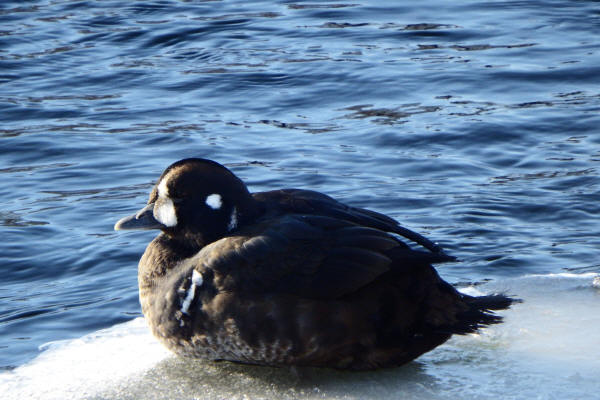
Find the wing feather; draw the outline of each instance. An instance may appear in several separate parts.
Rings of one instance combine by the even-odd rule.
[[[262,233],[244,237],[243,229],[238,235],[224,238],[205,247],[190,262],[201,263],[200,271],[208,269],[213,270],[217,286],[221,285],[220,290],[237,291],[256,291],[289,294],[309,298],[332,299],[357,290],[371,282],[389,270],[392,260],[383,252],[392,246],[393,238],[374,233],[371,228],[351,229],[357,227],[349,222],[321,216],[285,216],[276,220],[264,221]]]
[[[445,261],[456,261],[455,257],[447,255],[440,246],[421,235],[400,225],[396,220],[377,212],[361,208],[348,206],[322,193],[309,190],[297,189],[283,189],[274,191],[253,193],[255,199],[271,204],[275,203],[280,207],[289,212],[295,212],[301,214],[322,215],[341,220],[352,222],[359,225],[371,227],[381,231],[394,233],[422,246],[433,253],[439,254],[438,259]]]

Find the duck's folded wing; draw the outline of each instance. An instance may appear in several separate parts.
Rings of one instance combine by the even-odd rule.
[[[454,257],[445,254],[440,246],[421,235],[402,226],[395,220],[383,214],[361,208],[348,206],[320,192],[300,189],[285,189],[276,191],[253,193],[254,197],[259,201],[276,202],[279,206],[283,206],[288,211],[304,214],[321,215],[341,219],[380,230],[394,233],[402,236],[422,246],[432,252],[445,256],[446,261],[455,261]]]
[[[275,293],[285,293],[307,298],[324,299],[334,299],[353,292],[370,283],[392,268],[401,268],[403,259],[406,263],[423,262],[435,262],[437,255],[413,250],[385,232],[329,217],[309,215],[293,215],[265,222],[259,234],[245,235],[242,231],[238,235],[222,239],[207,246],[192,260],[201,271],[211,271],[214,277],[214,286],[223,291]]]

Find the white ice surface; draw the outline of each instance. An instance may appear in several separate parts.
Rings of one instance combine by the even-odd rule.
[[[506,322],[486,329],[480,334],[454,338],[444,345],[403,367],[364,373],[355,373],[314,369],[300,370],[299,374],[288,370],[194,360],[179,359],[171,355],[150,335],[143,319],[138,319],[70,341],[51,343],[38,358],[12,371],[0,374],[0,390],[3,399],[292,399],[600,399],[600,291],[597,274],[566,274],[535,275],[492,282],[464,289],[472,295],[500,291],[523,298],[524,302],[502,313]]]

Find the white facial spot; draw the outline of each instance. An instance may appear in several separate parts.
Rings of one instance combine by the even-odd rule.
[[[215,210],[217,210],[221,208],[222,204],[222,199],[220,195],[218,194],[212,194],[208,196],[207,197],[205,203],[210,207]]]
[[[233,230],[237,227],[238,223],[238,220],[237,209],[234,207],[231,215],[229,224],[228,225],[228,231],[232,231]]]
[[[153,212],[154,218],[158,221],[164,225],[168,227],[172,227],[177,225],[177,218],[174,205],[172,200],[168,197],[169,193],[167,185],[166,184],[167,180],[166,178],[161,181],[157,187],[158,196],[159,198],[156,202]]]
[[[189,308],[194,298],[196,292],[196,288],[202,286],[203,282],[203,278],[201,273],[200,273],[193,269],[191,280],[191,284],[189,288],[185,298],[182,303],[181,312],[188,315]]]
[[[171,199],[167,198],[163,198],[158,201],[154,208],[153,212],[154,218],[162,224],[168,227],[173,227],[177,225],[177,218],[175,210],[174,205]]]
[[[159,184],[157,188],[158,194],[161,197],[168,197],[169,195],[168,188],[166,184],[167,181],[166,176]]]

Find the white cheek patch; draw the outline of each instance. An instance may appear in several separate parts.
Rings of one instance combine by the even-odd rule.
[[[169,192],[167,184],[168,175],[161,180],[157,186],[158,199],[153,211],[154,218],[162,224],[168,227],[173,227],[177,225],[177,218],[173,201],[169,197]]]
[[[158,194],[161,197],[168,197],[169,195],[169,193],[168,188],[166,184],[167,181],[166,176],[160,183],[157,188]]]
[[[161,198],[158,203],[154,208],[153,213],[155,219],[164,225],[168,227],[173,227],[177,225],[177,218],[174,205],[171,199],[167,198]]]
[[[189,308],[195,296],[196,288],[202,286],[203,282],[203,278],[201,273],[200,273],[193,269],[191,280],[191,284],[189,288],[185,298],[182,303],[181,312],[188,315]]]
[[[222,204],[222,199],[220,195],[218,194],[212,194],[208,196],[207,197],[205,203],[210,207],[215,210],[217,210],[221,208]]]

